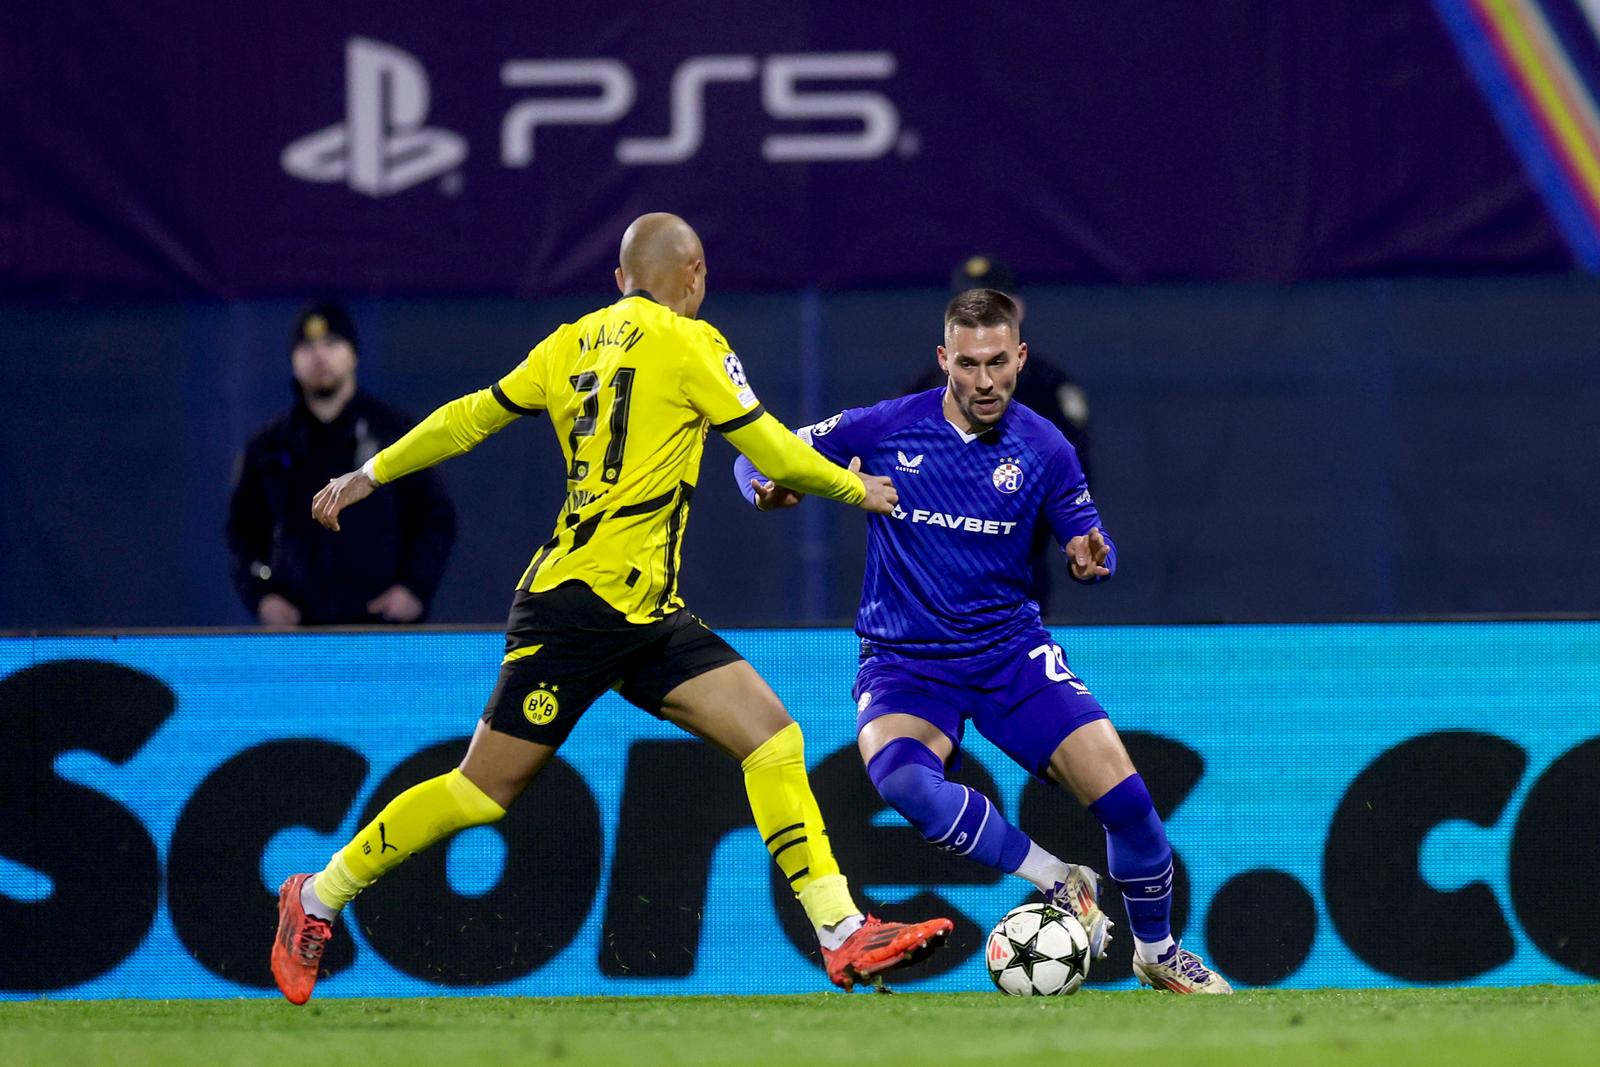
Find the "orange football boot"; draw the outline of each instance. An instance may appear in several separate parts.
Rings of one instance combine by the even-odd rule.
[[[872,980],[890,970],[915,963],[925,958],[944,944],[953,930],[953,922],[947,918],[938,918],[918,923],[884,922],[869,914],[861,928],[856,931],[836,950],[823,949],[822,953],[829,978],[836,985],[850,992],[856,982]]]
[[[333,932],[331,923],[305,912],[301,902],[302,889],[311,874],[296,874],[284,881],[279,889],[277,934],[271,953],[271,969],[278,988],[291,1003],[301,1006],[309,1000],[319,975],[321,961],[325,947]]]

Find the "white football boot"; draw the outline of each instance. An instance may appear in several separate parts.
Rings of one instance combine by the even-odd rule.
[[[1175,944],[1157,962],[1149,963],[1140,960],[1136,953],[1132,963],[1133,972],[1140,982],[1153,988],[1183,994],[1232,995],[1234,991],[1229,983],[1219,974],[1207,967],[1198,955]]]
[[[1043,894],[1047,904],[1070,913],[1079,921],[1088,936],[1091,956],[1095,959],[1104,959],[1111,939],[1110,931],[1113,924],[1098,906],[1099,876],[1087,866],[1069,864],[1068,876]]]

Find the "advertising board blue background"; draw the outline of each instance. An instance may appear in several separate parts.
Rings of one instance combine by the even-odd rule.
[[[1583,975],[1548,958],[1529,936],[1511,886],[1512,837],[1525,834],[1524,801],[1554,762],[1600,732],[1600,622],[1477,622],[1246,626],[1065,628],[1054,633],[1123,732],[1143,731],[1179,742],[1204,760],[1200,778],[1166,822],[1191,884],[1186,944],[1205,954],[1218,926],[1208,911],[1226,884],[1249,872],[1272,869],[1296,880],[1316,909],[1312,941],[1283,986],[1384,986],[1398,981],[1357,956],[1329,917],[1324,864],[1331,823],[1355,781],[1383,753],[1424,735],[1461,731],[1499,736],[1526,752],[1526,766],[1492,825],[1446,818],[1424,836],[1415,863],[1423,881],[1442,893],[1484,883],[1514,938],[1509,960],[1463,981],[1491,985],[1583,981]],[[367,761],[365,782],[336,832],[288,828],[270,838],[259,860],[262,894],[294,871],[314,870],[351,834],[377,783],[419,749],[467,736],[493,681],[501,645],[496,633],[414,633],[10,638],[0,641],[0,680],[49,662],[88,659],[120,664],[157,678],[176,694],[175,712],[120,765],[85,751],[65,751],[44,771],[102,794],[133,813],[148,832],[166,872],[173,833],[197,789],[224,761],[266,741],[313,738],[351,748]],[[597,965],[631,745],[683,738],[675,730],[607,694],[560,753],[595,797],[603,838],[599,889],[575,937],[546,964],[511,982],[476,986],[471,992],[533,994],[804,992],[826,989],[825,980],[785,938],[768,891],[769,863],[753,826],[729,832],[714,849],[692,972],[667,979],[606,975]],[[852,745],[854,636],[843,630],[740,630],[726,635],[771,682],[805,730],[811,765]],[[166,892],[139,947],[101,974],[45,995],[69,997],[211,997],[264,994],[259,977],[241,985],[197,963],[175,933],[170,895]],[[452,988],[399,972],[365,942],[358,903],[340,935],[357,940],[354,962],[318,987],[321,996],[439,994]],[[449,881],[458,894],[482,894],[496,882],[506,850],[495,828],[477,828],[446,844]],[[944,898],[984,929],[1026,896],[1024,883],[1009,877],[993,884],[944,886]],[[8,857],[0,858],[1,915],[14,924],[51,896],[51,880]],[[1016,817],[1027,776],[971,733],[966,753],[994,778],[1003,810]],[[907,987],[955,991],[987,987],[981,956],[974,953],[954,970]],[[708,783],[683,779],[653,805],[689,810]],[[307,764],[279,785],[285,797],[319,790],[319,766]],[[923,889],[922,885],[862,884],[861,897],[891,904]],[[1437,781],[1417,779],[1419,795],[1452,782],[1474,783],[1474,766],[1440,767]],[[34,713],[1,687],[0,724],[14,730]],[[238,929],[245,956],[258,946],[263,974],[271,930]],[[86,717],[117,716],[115,702],[81,709]],[[1417,929],[1409,952],[1426,955],[1431,933]],[[824,814],[836,825],[843,816],[819,787]],[[34,996],[25,988],[7,988],[0,997]],[[884,811],[873,823],[895,825],[899,817]],[[416,859],[390,877],[405,880]],[[111,886],[105,909],[120,906]]]

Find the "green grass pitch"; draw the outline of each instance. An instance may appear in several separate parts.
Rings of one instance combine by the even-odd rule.
[[[0,1062],[10,1067],[65,1064],[171,1067],[271,1064],[370,1067],[600,1063],[603,1067],[862,1064],[1060,1065],[1084,1056],[1103,1063],[1179,1062],[1187,1067],[1273,1065],[1579,1064],[1600,1063],[1600,986],[1507,989],[1253,991],[1230,998],[1181,998],[1147,992],[1086,992],[1057,1000],[1015,1000],[992,993],[766,997],[456,998],[315,1001],[300,1009],[275,1000],[204,1001],[0,1002]]]

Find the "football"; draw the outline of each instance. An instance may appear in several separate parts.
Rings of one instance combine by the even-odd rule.
[[[985,957],[991,978],[1002,992],[1015,996],[1065,996],[1076,992],[1088,975],[1090,961],[1088,939],[1082,925],[1069,913],[1041,902],[1020,905],[1004,916],[987,938]]]

